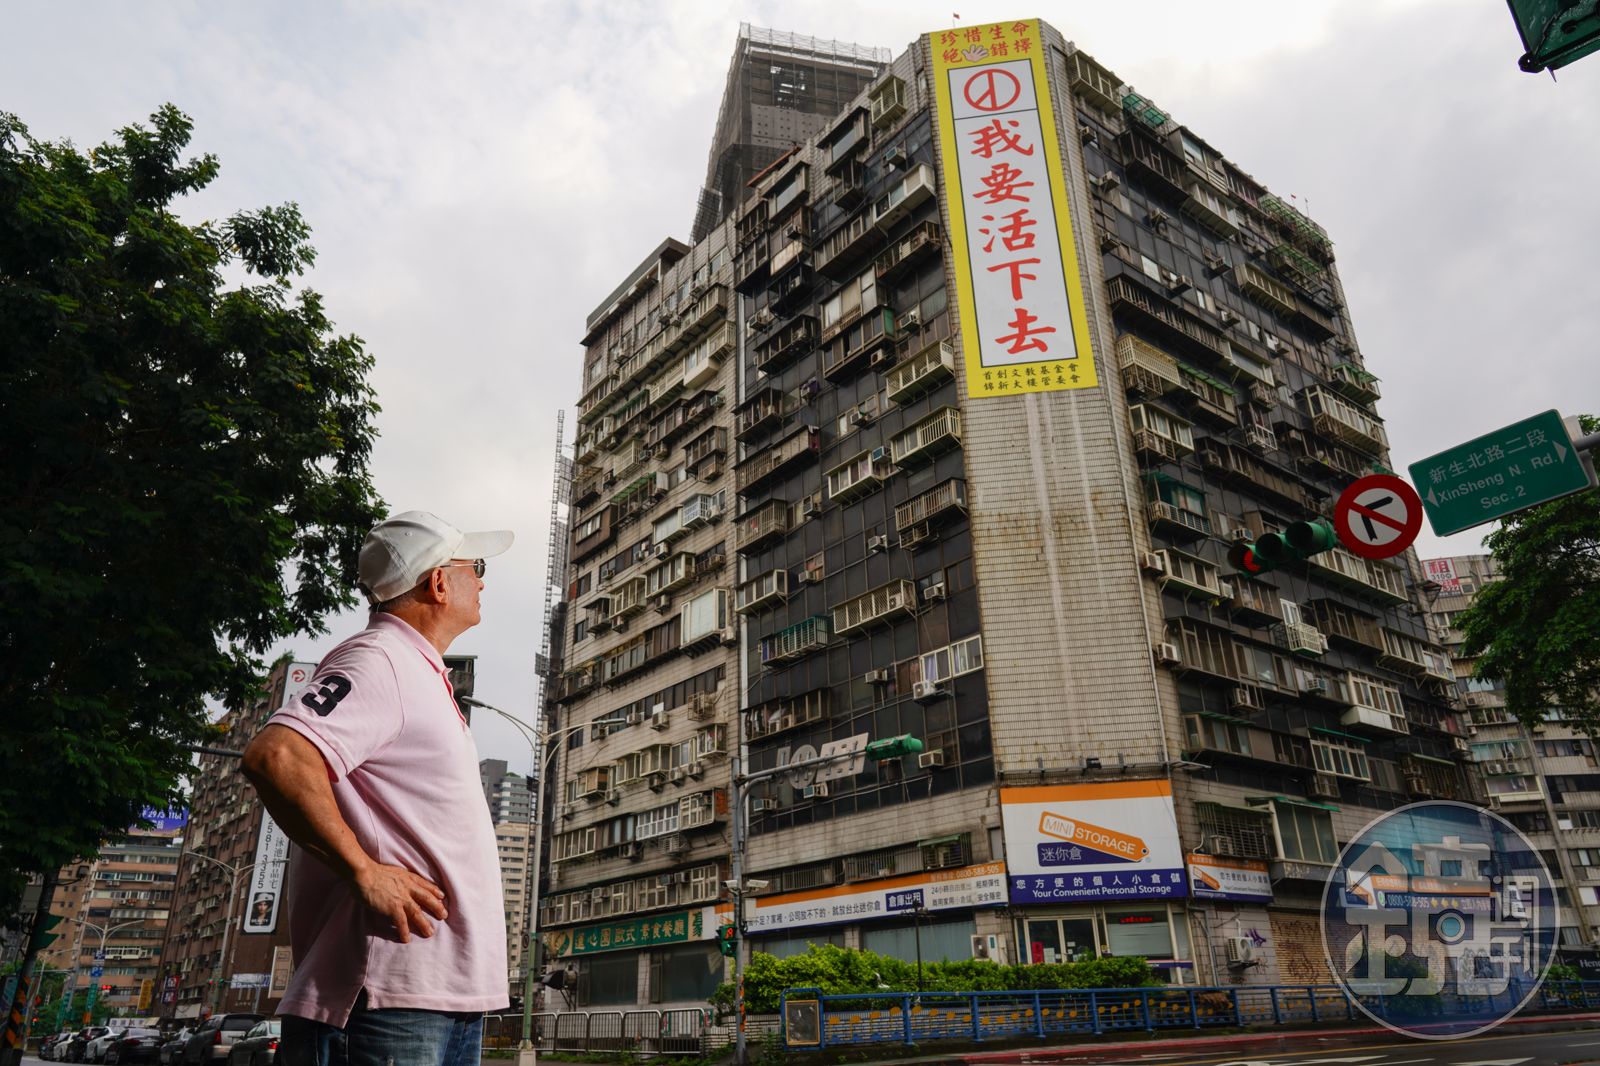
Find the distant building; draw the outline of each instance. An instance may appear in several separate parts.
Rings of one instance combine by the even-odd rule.
[[[706,175],[692,229],[692,241],[699,242],[744,200],[749,182],[779,157],[819,132],[885,70],[893,52],[741,24],[709,155]]]
[[[151,829],[133,828],[122,838],[104,846],[95,857],[62,868],[52,898],[51,913],[69,920],[57,927],[58,939],[40,955],[40,968],[72,971],[71,988],[81,991],[93,984],[109,990],[96,992],[97,1004],[105,1004],[117,1015],[142,1014],[153,1007],[183,831],[176,827]],[[96,966],[103,970],[99,977],[90,976]],[[70,1017],[69,1024],[78,1024],[78,1017]],[[96,958],[103,945],[104,958]]]
[[[480,776],[492,819],[496,826],[511,823],[528,823],[532,821],[532,792],[528,777],[508,771],[506,760],[484,759],[479,762]]]
[[[506,927],[508,978],[512,995],[521,996],[524,952],[524,931],[527,923],[530,894],[529,869],[531,833],[530,821],[516,822],[496,822],[495,832],[500,868]]]
[[[1558,888],[1561,923],[1559,943],[1565,948],[1600,943],[1600,760],[1595,741],[1569,726],[1552,707],[1545,720],[1527,727],[1506,712],[1503,681],[1474,677],[1476,660],[1464,654],[1462,631],[1454,624],[1481,591],[1502,578],[1493,555],[1477,554],[1424,560],[1426,577],[1439,588],[1430,608],[1432,619],[1454,661],[1473,770],[1480,781],[1483,801],[1524,833],[1540,853]]]

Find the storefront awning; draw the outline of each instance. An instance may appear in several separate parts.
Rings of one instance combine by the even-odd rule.
[[[1271,802],[1319,809],[1329,811],[1339,811],[1340,807],[1297,797],[1278,795],[1268,796],[1249,797],[1250,800],[1260,802]]]

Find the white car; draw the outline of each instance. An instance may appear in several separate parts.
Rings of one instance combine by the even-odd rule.
[[[123,1034],[121,1030],[109,1030],[90,1041],[85,1048],[83,1061],[87,1063],[101,1063],[105,1061],[106,1051],[112,1043],[121,1038]]]

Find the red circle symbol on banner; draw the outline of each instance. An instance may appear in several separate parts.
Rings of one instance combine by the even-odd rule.
[[[1351,552],[1368,559],[1385,559],[1399,555],[1411,546],[1420,531],[1424,515],[1422,501],[1412,486],[1398,476],[1387,474],[1373,474],[1358,479],[1343,491],[1335,504],[1333,524],[1339,540]]]
[[[1021,95],[1022,87],[1016,75],[1005,69],[990,68],[977,70],[963,85],[963,95],[967,103],[978,110],[986,112],[1000,111],[1011,106]]]

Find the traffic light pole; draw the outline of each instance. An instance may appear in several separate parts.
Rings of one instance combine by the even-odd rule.
[[[24,1043],[33,975],[38,956],[44,945],[40,942],[45,933],[44,924],[50,912],[51,903],[58,876],[57,871],[51,870],[44,875],[38,902],[30,926],[28,943],[21,966],[17,972],[16,988],[12,1001],[7,1007],[3,1030],[0,1036],[0,1066],[19,1066],[24,1053]]]

